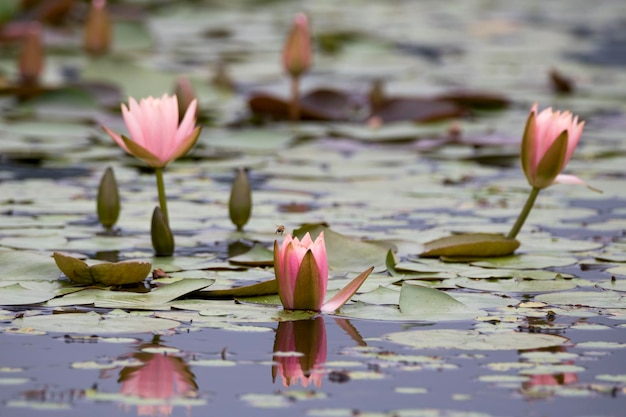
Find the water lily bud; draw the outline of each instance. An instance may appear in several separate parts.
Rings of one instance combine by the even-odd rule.
[[[112,26],[110,16],[106,6],[106,0],[93,0],[85,22],[84,39],[84,49],[89,53],[93,55],[100,55],[108,52],[111,44],[112,34]]]
[[[43,70],[44,64],[44,51],[41,38],[41,26],[37,23],[32,23],[22,43],[18,64],[20,77],[23,84],[37,84],[40,75]]]
[[[98,191],[97,200],[97,210],[100,223],[107,229],[111,229],[118,219],[120,211],[120,199],[118,185],[111,167],[108,167],[105,172],[101,180]]]
[[[182,121],[188,109],[193,101],[196,100],[196,95],[193,88],[192,84],[188,78],[184,76],[180,76],[176,81],[174,89],[174,94],[177,98],[179,114],[179,121]],[[196,118],[198,111],[197,105],[194,109],[193,117]]]
[[[166,220],[160,207],[156,206],[153,213],[151,225],[151,236],[153,248],[156,256],[173,256],[175,246],[174,242],[174,238],[168,223]]]
[[[292,27],[288,35],[283,51],[283,65],[285,69],[292,77],[297,78],[307,71],[308,71],[312,63],[312,49],[307,15],[303,13],[298,13],[295,17]]]
[[[244,168],[240,168],[237,173],[232,186],[229,204],[229,213],[231,221],[235,224],[238,230],[242,230],[244,225],[247,223],[251,215],[252,207],[252,199],[251,190],[246,170]]]

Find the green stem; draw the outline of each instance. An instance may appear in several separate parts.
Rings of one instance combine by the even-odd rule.
[[[517,235],[524,224],[532,208],[539,193],[540,188],[533,187],[524,206],[510,232],[508,233],[507,238],[514,239]]]
[[[291,122],[297,122],[300,118],[300,105],[299,100],[300,102],[299,93],[299,77],[295,76],[291,76],[291,100],[289,108],[289,114]]]
[[[160,207],[167,225],[169,226],[169,219],[167,207],[167,202],[165,193],[165,189],[163,177],[163,168],[155,168],[155,172],[157,181],[157,185],[159,200]]]

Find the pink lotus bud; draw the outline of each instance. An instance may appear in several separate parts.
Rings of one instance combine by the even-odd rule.
[[[302,239],[287,234],[281,246],[275,240],[274,247],[274,267],[279,296],[284,308],[290,310],[306,310],[331,312],[337,310],[346,303],[359,288],[372,271],[373,267],[365,271],[355,278],[332,298],[324,304],[328,280],[329,270],[328,261],[324,239],[324,232],[322,231],[314,242],[307,232]]]
[[[301,240],[288,234],[286,236],[281,247],[275,242],[274,256],[275,266],[275,273],[278,285],[278,290],[281,301],[285,309],[298,310],[307,310],[320,311],[323,303],[326,291],[328,278],[328,263],[323,232],[313,242],[308,232]]]
[[[27,33],[24,38],[19,57],[19,72],[22,84],[37,84],[40,75],[44,67],[44,51],[41,36],[41,26],[36,22],[31,23]]]
[[[537,104],[535,104],[530,111],[521,145],[521,161],[524,172],[530,185],[538,189],[546,188],[554,183],[586,184],[575,176],[560,174],[569,161],[581,137],[585,122],[578,122],[578,118],[568,111],[562,112],[554,112],[550,107],[537,114]]]
[[[312,63],[312,49],[307,16],[303,13],[298,13],[295,17],[294,22],[287,38],[283,51],[283,65],[286,71],[293,77],[298,78],[309,69]]]
[[[89,53],[93,55],[100,55],[106,53],[110,48],[112,36],[112,26],[110,16],[106,6],[106,0],[93,0],[85,22],[84,39],[84,49]]]
[[[131,138],[115,133],[106,127],[102,127],[116,143],[128,153],[144,161],[154,168],[163,168],[170,162],[185,155],[195,144],[202,128],[195,126],[195,116],[197,101],[193,99],[179,125],[178,97],[165,94],[160,98],[149,97],[138,102],[133,98],[129,98],[129,106],[121,105],[125,123]]]

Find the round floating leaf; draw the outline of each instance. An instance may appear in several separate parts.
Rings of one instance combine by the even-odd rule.
[[[599,308],[626,308],[626,301],[619,293],[612,291],[571,291],[559,293],[542,294],[535,297],[536,300],[555,305],[571,305],[592,307]]]
[[[515,239],[510,239],[501,234],[481,233],[471,233],[448,236],[428,242],[424,244],[424,251],[419,255],[423,257],[437,257],[441,256],[450,257],[494,257],[511,255],[519,246],[520,242]]]
[[[273,266],[274,260],[272,251],[268,249],[260,243],[255,243],[253,247],[247,252],[243,254],[231,258],[230,257],[228,261],[236,265],[253,266]]]
[[[113,263],[103,263],[94,265],[90,267],[91,274],[95,283],[107,285],[126,285],[140,282],[146,279],[151,270],[151,264],[147,262],[127,261]]]
[[[56,293],[52,291],[38,290],[34,290],[30,288],[26,288],[17,282],[16,284],[0,287],[0,305],[10,306],[11,305],[25,305],[42,303],[55,297]]]
[[[50,259],[50,256],[32,252],[8,250],[6,251],[0,251],[0,265],[2,265],[2,273],[0,276],[0,281],[5,280],[15,281],[36,280],[56,280],[60,276],[57,268],[55,268]]]
[[[65,333],[77,333],[94,335],[116,333],[142,333],[172,329],[179,326],[180,323],[170,320],[158,318],[131,316],[105,317],[93,312],[86,313],[57,314],[49,315],[27,316],[20,319],[14,320],[13,325],[22,328],[30,328],[41,331]]]
[[[151,270],[152,265],[148,262],[126,261],[114,263],[102,263],[96,264],[90,267],[82,260],[55,252],[53,256],[58,267],[72,282],[81,285],[101,284],[106,286],[115,285],[126,285],[140,282],[146,279]]]
[[[473,309],[458,301],[443,291],[407,282],[404,282],[400,291],[399,306],[402,315],[419,320],[458,320],[469,319],[481,314],[481,310]]]
[[[382,336],[387,340],[392,342],[410,346],[416,349],[449,349],[472,350],[515,350],[536,349],[562,345],[567,342],[567,338],[555,335],[511,332],[507,333],[497,333],[485,334],[472,330],[434,329],[436,330],[420,330],[392,333]]]
[[[332,271],[341,271],[360,272],[374,265],[374,271],[380,271],[386,268],[386,258],[388,249],[381,246],[357,240],[336,232],[326,226],[319,224],[306,225],[294,231],[294,235],[302,238],[308,231],[311,235],[311,238],[315,240],[321,231],[324,231],[324,239],[328,256],[329,266]]]
[[[487,268],[529,269],[541,269],[553,267],[558,267],[572,265],[577,263],[577,259],[573,257],[539,256],[541,255],[516,255],[514,256],[510,256],[498,258],[488,259],[472,262],[471,265]]]
[[[59,269],[73,282],[80,285],[89,285],[93,284],[93,280],[89,266],[83,261],[76,258],[61,254],[62,253],[54,252],[53,257]]]
[[[460,287],[484,291],[512,293],[540,293],[558,291],[562,291],[576,288],[576,284],[570,280],[554,280],[550,281],[536,280],[502,279],[494,280],[459,279],[454,281],[456,285]]]

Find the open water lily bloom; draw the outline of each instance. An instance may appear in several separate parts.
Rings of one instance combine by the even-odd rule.
[[[550,108],[546,109],[539,113],[536,104],[531,109],[527,122],[522,142],[521,157],[522,167],[530,185],[538,189],[546,188],[554,183],[586,184],[576,176],[560,174],[569,161],[581,137],[585,122],[579,122],[578,117],[569,112],[554,111]]]
[[[200,132],[200,127],[195,126],[195,115],[198,102],[193,99],[179,125],[179,117],[178,102],[176,96],[169,96],[165,94],[160,98],[149,97],[142,99],[138,103],[133,97],[129,98],[129,106],[123,103],[121,107],[123,116],[130,138],[116,133],[104,126],[104,129],[118,145],[128,153],[144,161],[154,168],[163,168],[170,162],[184,155],[193,147],[197,140]]]

